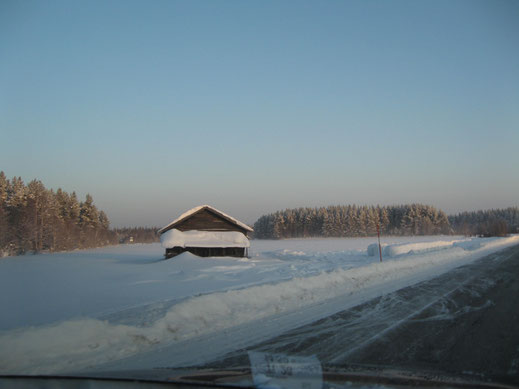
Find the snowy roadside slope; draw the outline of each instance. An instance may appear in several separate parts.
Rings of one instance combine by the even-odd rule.
[[[0,331],[29,326],[40,326],[80,317],[103,319],[114,313],[126,311],[137,320],[117,320],[119,324],[138,324],[146,321],[139,318],[139,311],[151,305],[156,314],[160,314],[159,305],[163,304],[162,315],[173,304],[195,295],[248,287],[266,283],[273,283],[298,277],[306,277],[341,268],[345,269],[367,265],[379,259],[366,256],[366,247],[373,242],[374,238],[317,239],[295,239],[274,241],[256,240],[251,241],[252,258],[201,258],[185,255],[167,261],[163,260],[164,249],[158,244],[125,245],[61,253],[33,255],[0,259]],[[429,242],[437,240],[459,240],[459,237],[426,237],[384,237],[384,243],[393,244]]]
[[[405,254],[414,254],[423,253],[427,252],[440,250],[453,247],[453,245],[460,241],[440,241],[433,242],[409,243],[391,245],[385,246],[383,250],[384,255],[392,257]]]
[[[28,328],[0,333],[0,372],[32,374],[62,372],[92,368],[98,365],[170,345],[196,339],[201,336],[286,313],[298,311],[304,312],[308,308],[341,297],[341,310],[349,299],[357,302],[356,297],[371,288],[382,294],[434,276],[519,242],[519,235],[507,238],[478,241],[480,248],[467,250],[459,246],[418,255],[409,254],[383,263],[372,262],[368,265],[324,271],[316,275],[297,277],[288,280],[211,293],[190,297],[172,306],[161,316],[144,326],[118,324],[92,318],[69,320],[54,325],[37,328]],[[305,318],[311,321],[316,316]],[[301,321],[291,325],[300,325]]]
[[[467,250],[474,250],[484,246],[488,248],[495,244],[500,244],[500,238],[466,238],[468,239],[450,240],[442,240],[423,242],[408,243],[382,244],[382,253],[384,257],[394,257],[407,254],[420,254],[455,247],[460,247]],[[368,256],[375,256],[379,255],[379,248],[377,243],[368,245],[367,252]]]

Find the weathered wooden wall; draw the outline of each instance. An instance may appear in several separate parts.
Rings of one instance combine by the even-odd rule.
[[[221,256],[234,257],[246,257],[248,253],[246,248],[238,248],[234,247],[222,248],[215,248],[193,247],[182,248],[180,247],[175,247],[173,248],[166,249],[165,256],[166,259],[171,258],[182,253],[186,251],[201,257],[217,257]]]
[[[178,224],[167,229],[174,228],[183,231],[193,230],[210,231],[234,231],[241,232],[247,236],[248,231],[235,224],[232,223],[207,209],[204,209],[197,213],[196,213]]]

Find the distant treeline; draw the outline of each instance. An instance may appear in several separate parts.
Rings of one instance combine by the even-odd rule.
[[[359,206],[353,205],[289,209],[262,216],[254,225],[254,237],[261,239],[274,239],[308,237],[354,237],[373,236],[377,234],[377,224],[379,225],[381,234],[388,235],[423,235],[448,234],[452,232],[447,215],[442,211],[431,206],[419,204],[411,204],[409,205],[387,206]]]
[[[19,176],[8,180],[0,170],[0,256],[23,254],[29,252],[57,251],[96,247],[120,243],[150,243],[159,241],[156,227],[139,227],[110,229],[107,215],[96,207],[91,196],[87,194],[85,200],[80,202],[74,191],[70,194],[60,189],[56,191],[47,189],[38,179],[25,184]],[[519,232],[519,207],[482,211],[466,212],[447,217],[444,212],[428,205],[411,204],[391,206],[358,206],[354,205],[288,209],[260,217],[254,225],[254,238],[269,239],[312,237],[359,237],[376,235],[378,225],[382,235],[415,235],[454,234],[493,236],[498,236]]]
[[[148,243],[159,242],[160,240],[158,233],[159,227],[130,227],[128,228],[120,228],[114,229],[115,234],[116,233],[119,243]]]
[[[34,180],[25,185],[21,178],[15,177],[10,180],[6,179],[5,173],[0,171],[0,256],[24,254],[28,252],[55,251],[94,247],[110,244],[117,243],[117,235],[109,229],[109,221],[105,213],[97,209],[93,202],[92,196],[86,195],[85,201],[80,202],[74,191],[70,194],[60,189],[56,191],[46,189],[40,180]]]
[[[47,189],[40,180],[33,180],[26,185],[20,177],[15,177],[10,180],[6,178],[5,173],[0,170],[0,257],[29,253],[61,251],[85,248],[99,247],[110,244],[125,243],[150,243],[159,241],[156,227],[138,227],[110,229],[108,216],[95,206],[91,195],[87,194],[85,201],[80,202],[75,192],[70,194],[60,189],[56,191]]]
[[[503,236],[509,233],[519,232],[519,207],[510,207],[505,209],[497,209],[481,211],[465,212],[454,215],[449,217],[450,224],[455,232],[460,234],[469,235],[494,236]]]

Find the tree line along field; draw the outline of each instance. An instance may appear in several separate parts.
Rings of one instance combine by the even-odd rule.
[[[478,236],[502,236],[511,233],[515,233],[519,232],[519,207],[510,207],[503,209],[481,210],[477,211],[460,213],[449,217],[449,222],[456,233],[469,236],[477,235]]]
[[[117,236],[109,228],[109,221],[105,212],[98,210],[93,201],[93,197],[87,194],[84,201],[79,201],[74,191],[70,194],[60,189],[56,191],[47,189],[40,180],[33,180],[25,185],[21,178],[6,179],[5,174],[0,171],[0,256],[23,254],[29,252],[54,251],[70,250],[78,248],[88,248],[117,243]]]
[[[107,215],[96,207],[91,196],[87,194],[84,201],[79,201],[75,192],[69,194],[61,189],[47,189],[41,181],[34,179],[26,185],[19,176],[9,179],[0,170],[0,256],[17,255],[30,252],[61,251],[123,243],[151,243],[159,240],[156,227],[132,227],[111,229]],[[359,206],[353,205],[289,209],[262,216],[255,222],[253,239],[276,239],[310,237],[359,237],[376,235],[378,225],[382,235],[416,235],[455,234],[490,236],[500,236],[519,231],[519,208],[471,212],[466,212],[449,217],[442,211],[428,205],[412,204],[392,206]]]
[[[79,201],[75,192],[69,193],[60,189],[54,190],[46,188],[40,180],[33,180],[26,185],[20,177],[15,177],[8,181],[4,173],[0,170],[0,257],[11,255],[17,255],[30,252],[59,251],[98,247],[113,244],[132,242],[137,243],[149,243],[158,241],[157,227],[139,227],[111,229],[109,220],[105,212],[97,208],[91,195],[87,194],[84,201]]]
[[[262,216],[254,225],[254,237],[261,239],[273,239],[311,237],[354,237],[373,236],[377,234],[377,224],[382,235],[420,235],[455,234],[489,236],[501,236],[518,231],[519,223],[519,208],[515,207],[506,209],[470,212],[466,212],[448,217],[444,212],[428,205],[418,204],[383,206],[359,206],[353,205],[289,209]]]
[[[424,235],[447,234],[452,233],[447,215],[442,211],[431,206],[419,204],[387,206],[358,206],[354,205],[288,209],[260,217],[254,226],[255,237],[271,239],[307,237],[354,237],[373,236],[377,234],[377,226],[379,226],[381,235]]]

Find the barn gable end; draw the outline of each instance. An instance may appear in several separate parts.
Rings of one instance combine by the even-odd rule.
[[[248,249],[250,245],[247,238],[248,232],[254,231],[249,226],[214,208],[207,205],[203,205],[192,209],[186,212],[169,224],[158,231],[161,236],[161,241],[166,250],[165,257],[169,258],[177,255],[184,251],[188,251],[199,256],[228,256],[243,257],[248,255]]]
[[[180,221],[175,225],[167,228],[164,232],[170,229],[175,228],[181,231],[195,230],[208,231],[237,231],[246,234],[248,231],[233,223],[225,219],[208,209],[202,209],[185,219]]]

